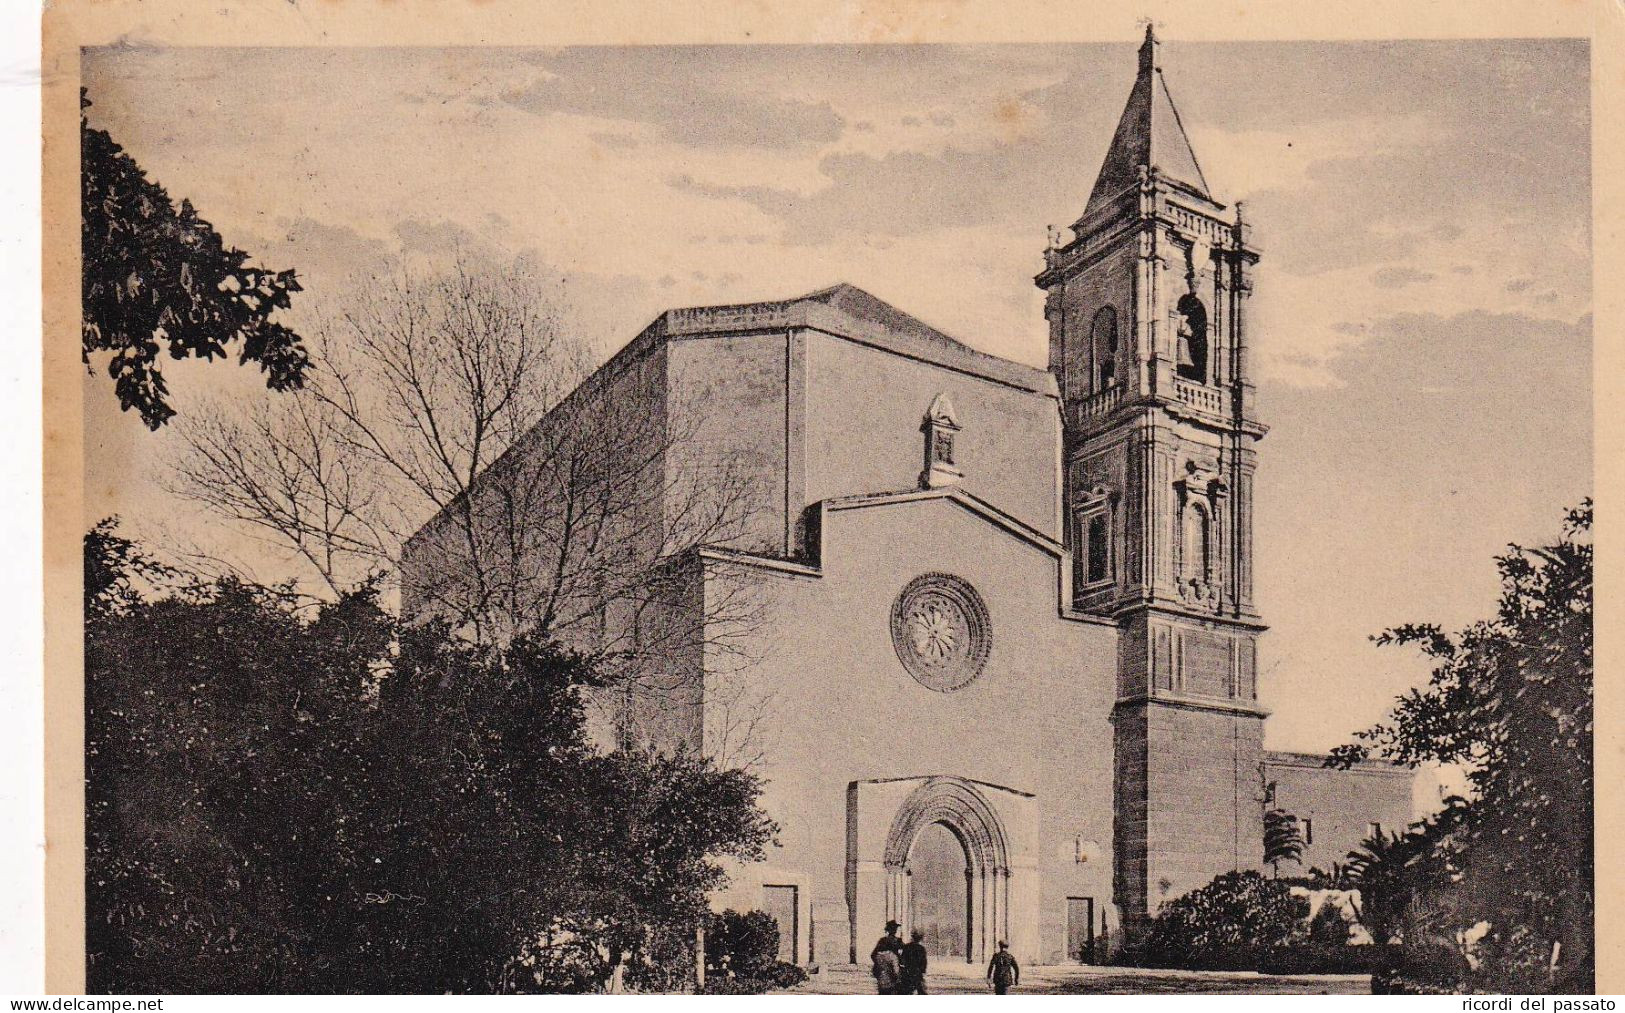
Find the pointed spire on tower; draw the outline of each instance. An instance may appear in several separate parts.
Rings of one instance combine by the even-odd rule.
[[[1160,62],[1160,44],[1149,22],[1139,52],[1138,74],[1086,208],[1085,215],[1138,182],[1141,168],[1155,169],[1160,177],[1184,186],[1209,200],[1213,200],[1165,81]]]

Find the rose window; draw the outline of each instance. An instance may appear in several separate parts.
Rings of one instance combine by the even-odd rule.
[[[961,688],[979,676],[990,650],[988,611],[975,588],[960,578],[945,574],[927,574],[912,581],[902,592],[892,610],[893,643],[904,666],[915,679],[932,690],[949,691]]]

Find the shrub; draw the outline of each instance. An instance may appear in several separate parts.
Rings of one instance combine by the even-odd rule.
[[[1372,990],[1374,994],[1450,994],[1473,991],[1466,982],[1471,972],[1464,957],[1452,946],[1436,940],[1383,947],[1383,959],[1373,971]]]
[[[798,965],[781,961],[773,961],[753,974],[744,976],[726,973],[713,977],[708,977],[702,994],[720,994],[727,995],[760,994],[771,989],[784,989],[796,986],[807,980],[808,973]]]
[[[1477,959],[1470,975],[1471,991],[1532,994],[1544,992],[1583,993],[1593,991],[1592,960],[1575,960],[1573,953],[1553,967],[1551,942],[1527,926],[1520,925],[1501,930],[1493,928],[1480,939],[1474,949]]]
[[[691,927],[686,925],[661,925],[649,928],[641,950],[626,962],[625,983],[629,990],[641,993],[672,994],[687,992],[692,988],[694,968],[694,935]]]
[[[1350,926],[1348,921],[1344,916],[1342,906],[1328,898],[1323,903],[1309,923],[1308,936],[1311,943],[1328,946],[1343,946],[1349,944]]]
[[[807,981],[808,973],[798,965],[782,961],[776,961],[765,969],[760,977],[775,988],[784,989],[793,987]]]
[[[761,979],[750,977],[719,976],[715,978],[708,977],[701,994],[712,995],[756,995],[767,991],[771,986]]]
[[[780,932],[776,919],[768,913],[758,910],[740,912],[729,909],[711,919],[706,936],[707,981],[704,994],[757,994],[773,989],[790,988],[806,980],[807,974],[801,967],[777,959],[780,941]]]
[[[523,947],[514,962],[509,975],[509,987],[522,992],[537,991],[567,994],[579,994],[597,992],[609,977],[612,970],[591,939],[566,928],[558,932],[551,932],[542,938]]]
[[[1287,943],[1308,913],[1308,898],[1293,894],[1289,887],[1249,870],[1222,874],[1206,885],[1162,906],[1138,955],[1148,966],[1197,967],[1257,959],[1253,951]]]
[[[737,977],[756,978],[777,961],[781,931],[773,915],[759,910],[740,912],[730,909],[712,919],[707,931],[705,944],[707,972],[723,978],[730,973]]]

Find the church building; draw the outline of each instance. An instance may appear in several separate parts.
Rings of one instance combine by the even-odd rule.
[[[1375,828],[1403,829],[1411,818],[1411,773],[1377,764],[1327,771],[1314,758],[1264,749],[1267,710],[1258,703],[1258,642],[1266,627],[1254,604],[1253,482],[1264,435],[1249,365],[1249,306],[1259,254],[1248,222],[1212,194],[1164,80],[1156,40],[1148,29],[1126,107],[1080,219],[1051,239],[1039,276],[1050,333],[1047,369],[982,353],[848,284],[777,302],[666,311],[587,381],[599,390],[636,389],[662,425],[686,434],[657,464],[678,484],[733,461],[751,507],[736,533],[670,557],[659,625],[696,631],[647,657],[681,692],[611,692],[599,701],[604,739],[717,754],[748,730],[765,808],[781,829],[765,862],[734,868],[716,907],[770,910],[780,922],[784,958],[802,963],[864,961],[888,919],[924,931],[937,960],[985,961],[1003,939],[1024,964],[1088,960],[1141,929],[1161,905],[1229,870],[1263,867],[1263,813],[1283,807],[1308,824],[1305,863],[1329,868]],[[438,517],[405,547],[406,608],[453,565],[435,550]],[[708,634],[718,600],[744,587],[759,604],[758,620],[731,639]],[[682,510],[653,507],[646,525],[658,530]],[[570,426],[569,400],[542,425]],[[740,694],[757,701],[742,731]]]

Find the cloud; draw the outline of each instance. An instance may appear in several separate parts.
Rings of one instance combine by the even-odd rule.
[[[1334,355],[1328,365],[1345,381],[1371,391],[1413,389],[1421,382],[1444,386],[1460,395],[1482,400],[1481,410],[1498,416],[1512,406],[1547,398],[1582,405],[1589,416],[1592,327],[1590,315],[1572,323],[1515,312],[1489,312],[1476,310],[1452,314],[1408,313],[1379,318],[1364,328],[1369,340]]]
[[[393,243],[364,234],[346,225],[327,223],[305,216],[278,219],[275,231],[262,236],[244,234],[241,238],[253,261],[275,269],[293,267],[305,293],[294,300],[292,314],[300,314],[306,302],[327,292],[341,289],[353,278],[377,272],[388,264],[396,251]]]
[[[1397,289],[1410,285],[1424,283],[1434,279],[1434,274],[1406,266],[1391,266],[1377,270],[1371,277],[1372,283],[1379,288],[1388,289]]]
[[[323,223],[308,217],[300,217],[287,222],[278,237],[280,241],[295,250],[308,255],[318,254],[332,261],[360,266],[366,266],[385,258],[391,253],[389,245],[381,240],[367,236],[348,226]]]
[[[573,49],[538,58],[547,69],[524,86],[503,91],[502,100],[521,110],[541,116],[557,113],[630,120],[650,124],[665,138],[685,145],[795,149],[824,145],[840,137],[846,123],[828,101],[809,101],[772,94],[758,77],[751,88],[742,88],[725,72],[717,73],[695,60],[693,51],[677,47],[637,47],[606,51]]]
[[[894,237],[997,224],[1031,229],[1034,257],[1039,253],[1041,230],[1033,211],[1055,202],[1054,178],[1044,167],[1051,161],[1036,140],[1013,148],[1001,146],[966,151],[951,147],[940,152],[896,151],[880,156],[850,150],[826,155],[817,164],[825,185],[807,193],[770,186],[717,186],[682,175],[667,177],[672,188],[720,200],[740,201],[783,222],[786,239],[799,244],[819,243],[843,236]]]
[[[404,252],[439,254],[488,246],[490,242],[465,226],[447,219],[427,220],[412,218],[398,222],[395,229]]]
[[[1330,365],[1347,351],[1373,339],[1377,322],[1406,313],[1457,315],[1476,311],[1500,314],[1526,314],[1568,325],[1590,312],[1590,299],[1583,257],[1570,257],[1550,245],[1534,250],[1512,241],[1518,227],[1487,221],[1475,224],[1454,240],[1423,238],[1407,257],[1374,270],[1360,263],[1309,274],[1291,271],[1290,255],[1265,241],[1265,260],[1260,264],[1259,283],[1253,299],[1255,369],[1260,380],[1310,387],[1336,385],[1342,382]],[[1439,283],[1439,266],[1450,265],[1447,284]],[[1534,287],[1508,283],[1522,278],[1537,278]],[[1554,294],[1544,301],[1536,292]]]
[[[621,149],[628,149],[637,147],[640,143],[637,137],[626,134],[619,134],[611,132],[600,131],[588,134],[592,140],[608,148]]]
[[[1409,147],[1430,136],[1430,125],[1424,116],[1416,115],[1343,118],[1300,124],[1288,129],[1254,129],[1240,130],[1197,126],[1188,131],[1210,185],[1231,200],[1249,199],[1267,191],[1297,191],[1313,186],[1330,164],[1367,159],[1378,153]]]

